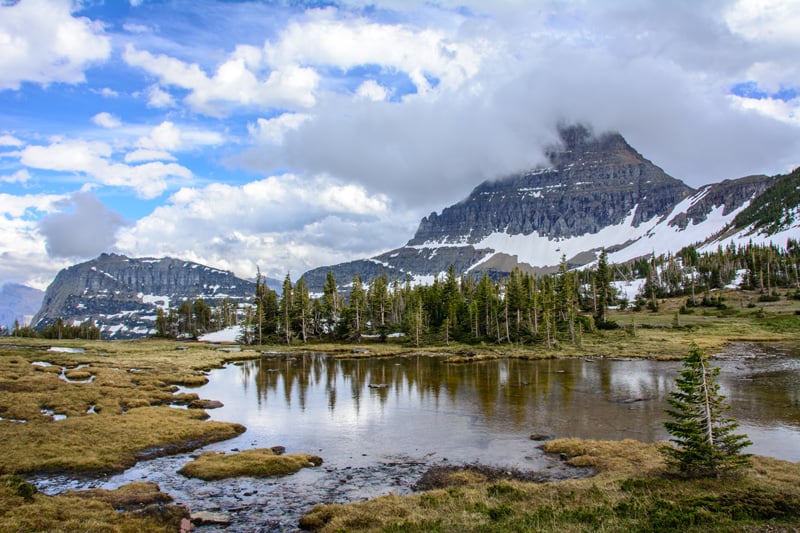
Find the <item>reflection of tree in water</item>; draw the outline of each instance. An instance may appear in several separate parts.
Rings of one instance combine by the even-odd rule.
[[[368,359],[338,359],[318,353],[305,353],[262,358],[241,364],[241,386],[256,388],[259,408],[271,401],[274,409],[286,405],[298,410],[311,409],[311,402],[324,402],[330,416],[347,415],[351,409],[357,415],[367,407],[393,405],[476,414],[490,427],[596,438],[637,438],[643,440],[657,440],[665,437],[662,426],[664,398],[670,391],[676,364],[663,362],[564,359],[530,361],[514,359],[448,365],[443,358],[420,355],[402,358]],[[721,374],[722,392],[730,397],[734,415],[741,421],[757,424],[781,422],[796,427],[800,426],[800,358],[787,370],[775,369],[762,359],[731,361],[729,369]]]
[[[316,352],[264,358],[241,365],[242,378],[245,388],[252,381],[256,387],[259,406],[266,405],[271,394],[281,394],[287,406],[296,401],[300,410],[305,410],[309,394],[322,386],[327,399],[328,409],[332,414],[336,411],[337,399],[342,390],[348,390],[357,413],[364,394],[368,394],[377,399],[384,406],[392,394],[398,399],[403,395],[415,396],[420,402],[432,401],[438,409],[443,398],[454,407],[459,399],[476,398],[479,410],[487,419],[507,412],[516,425],[521,425],[543,397],[550,395],[553,382],[558,383],[563,410],[568,408],[575,375],[572,371],[562,371],[554,361],[534,362],[519,360],[488,361],[471,364],[447,364],[442,358],[425,356],[378,359],[336,359]]]

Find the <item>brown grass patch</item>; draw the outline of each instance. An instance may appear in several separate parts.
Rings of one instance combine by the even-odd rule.
[[[16,532],[29,531],[68,532],[119,532],[123,533],[154,532],[177,532],[182,519],[188,516],[187,510],[167,503],[172,500],[169,496],[160,492],[157,485],[149,483],[134,483],[112,491],[96,490],[79,492],[73,491],[57,496],[49,496],[37,493],[29,497],[22,495],[16,483],[6,483],[9,477],[0,477],[0,531]]]
[[[264,477],[285,476],[296,472],[303,468],[322,465],[322,460],[319,456],[303,454],[278,455],[270,448],[259,449],[247,450],[232,454],[209,452],[203,453],[193,461],[185,465],[179,472],[183,475],[208,480],[215,480],[236,477]]]

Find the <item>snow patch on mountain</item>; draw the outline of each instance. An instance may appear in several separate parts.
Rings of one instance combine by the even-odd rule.
[[[535,231],[531,235],[500,233],[492,233],[474,246],[478,249],[490,248],[500,253],[516,256],[520,262],[528,264],[534,267],[545,267],[559,264],[563,254],[569,259],[585,251],[620,245],[641,238],[652,227],[656,224],[657,218],[635,227],[633,223],[637,206],[634,206],[620,224],[608,226],[596,233],[588,233],[574,237],[552,239]],[[477,263],[473,268],[479,267],[481,263]]]
[[[780,247],[785,247],[788,239],[800,239],[800,206],[789,212],[788,216],[793,222],[787,227],[773,234],[767,234],[762,231],[758,231],[752,226],[743,229],[733,234],[710,242],[698,250],[702,251],[713,251],[719,246],[726,247],[732,244],[736,246],[745,246],[750,243],[761,245],[773,244]]]
[[[674,209],[672,213],[654,226],[635,242],[620,250],[609,254],[609,261],[619,263],[655,253],[657,255],[676,252],[687,246],[702,243],[710,236],[719,232],[732,222],[736,215],[748,206],[749,202],[724,215],[725,206],[716,206],[707,214],[706,219],[698,223],[690,223],[683,229],[677,226],[670,226],[669,222],[676,216],[685,212],[684,201]]]

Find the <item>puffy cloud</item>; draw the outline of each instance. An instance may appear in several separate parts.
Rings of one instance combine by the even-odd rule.
[[[170,255],[188,258],[223,268],[228,268],[244,276],[252,276],[258,264],[267,275],[281,277],[289,269],[296,276],[313,266],[346,260],[356,255],[371,255],[402,244],[418,219],[415,214],[411,219],[404,213],[394,213],[386,196],[369,195],[363,188],[321,176],[309,179],[290,174],[272,177],[238,186],[217,183],[201,188],[184,188],[171,195],[168,204],[155,209],[153,213],[120,232],[118,248],[133,255]]]
[[[252,47],[240,47],[209,77],[198,64],[189,64],[163,54],[155,55],[149,52],[137,50],[133,45],[127,45],[123,56],[128,64],[141,68],[158,77],[162,84],[179,87],[190,91],[185,101],[196,110],[211,115],[222,115],[229,108],[244,106],[263,108],[275,107],[300,108],[313,106],[316,100],[314,93],[319,81],[319,76],[313,69],[292,65],[279,69],[271,69],[268,74],[260,79],[253,63],[253,55],[260,56]]]
[[[796,98],[787,101],[774,98],[748,98],[732,95],[730,98],[735,104],[746,110],[754,110],[773,119],[800,127],[800,98]]]
[[[165,121],[152,128],[147,136],[140,137],[136,142],[136,146],[142,149],[156,151],[176,151],[187,150],[202,146],[212,146],[221,144],[225,141],[222,135],[214,131],[181,127],[170,121]],[[162,156],[155,159],[166,159]]]
[[[56,142],[48,146],[32,145],[25,147],[21,152],[20,162],[29,167],[62,172],[77,172],[96,179],[98,183],[109,186],[133,188],[141,198],[155,198],[167,189],[167,179],[172,178],[189,179],[193,176],[190,170],[176,163],[149,162],[139,165],[131,165],[115,162],[111,159],[112,147],[104,142],[89,142],[81,140],[65,140]]]
[[[291,131],[296,130],[305,122],[312,118],[311,115],[299,113],[285,113],[270,119],[258,118],[255,125],[248,125],[248,130],[251,136],[263,142],[271,144],[281,144],[286,134]]]
[[[728,4],[721,2],[686,4],[642,1],[613,4],[542,2],[535,10],[526,4],[467,2],[477,16],[441,15],[433,29],[415,31],[412,24],[387,25],[357,19],[337,20],[330,9],[318,18],[291,23],[264,52],[272,63],[332,64],[343,70],[373,61],[408,73],[416,84],[415,72],[441,80],[427,96],[384,101],[322,93],[310,119],[287,131],[278,145],[266,136],[239,158],[246,168],[271,172],[287,167],[309,175],[323,172],[353,180],[370,192],[387,194],[401,207],[439,209],[462,198],[482,180],[518,171],[543,162],[542,148],[555,141],[553,134],[558,121],[584,121],[599,130],[620,130],[634,147],[668,172],[694,186],[753,173],[778,173],[796,165],[800,144],[800,131],[796,126],[796,102],[738,102],[730,97],[731,87],[744,80],[770,80],[773,87],[797,79],[797,53],[793,45],[758,44],[731,30],[724,17]],[[397,8],[412,18],[412,8],[379,1],[377,5]],[[367,81],[360,93],[376,86]]]
[[[309,20],[291,23],[280,34],[276,43],[267,42],[264,48],[268,63],[274,65],[308,64],[334,66],[344,70],[363,65],[378,65],[407,73],[420,92],[427,92],[431,86],[428,77],[436,78],[444,89],[457,88],[478,72],[489,45],[487,41],[464,42],[451,38],[443,31],[435,29],[417,29],[396,24],[382,24],[360,19],[340,19],[334,10],[315,11]]]
[[[175,107],[175,101],[171,95],[156,85],[152,85],[147,92],[148,96],[148,107],[160,108]]]
[[[44,289],[59,269],[67,266],[66,261],[54,260],[47,255],[44,240],[38,229],[38,219],[43,215],[57,212],[59,203],[66,198],[60,195],[43,194],[29,195],[12,195],[0,193],[0,218],[4,221],[0,226],[0,280],[17,282]]]
[[[749,40],[800,46],[800,36],[797,30],[800,25],[800,6],[797,2],[781,0],[738,0],[726,13],[725,19],[731,29]]]
[[[101,127],[109,129],[117,128],[123,124],[120,119],[107,112],[102,112],[97,114],[92,117],[92,122]]]
[[[40,219],[39,230],[45,239],[48,256],[60,258],[90,258],[110,249],[114,244],[117,231],[127,224],[122,216],[107,208],[91,192],[75,192],[71,198],[59,201],[54,205],[61,210]]]
[[[360,85],[356,91],[357,96],[374,101],[385,101],[388,95],[388,91],[375,80],[367,80]]]
[[[85,81],[84,70],[90,65],[108,58],[111,50],[110,39],[104,35],[102,25],[83,17],[74,17],[71,12],[74,3],[69,0],[27,0],[8,6],[0,6],[0,89],[18,89],[23,81],[45,84],[56,82],[78,83]]]
[[[11,135],[7,134],[2,134],[4,135],[0,135],[0,146],[19,147],[25,144],[21,140]]]

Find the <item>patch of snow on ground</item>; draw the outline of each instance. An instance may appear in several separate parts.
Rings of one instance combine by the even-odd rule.
[[[198,340],[202,342],[221,343],[235,343],[241,335],[241,326],[230,326],[222,330],[210,333],[200,336]]]
[[[640,293],[646,281],[644,278],[628,281],[615,281],[610,284],[617,290],[617,294],[618,298],[624,298],[631,304],[635,301],[636,295]]]
[[[739,288],[742,284],[747,271],[746,269],[741,269],[736,271],[735,277],[733,281],[724,288],[735,289]]]

